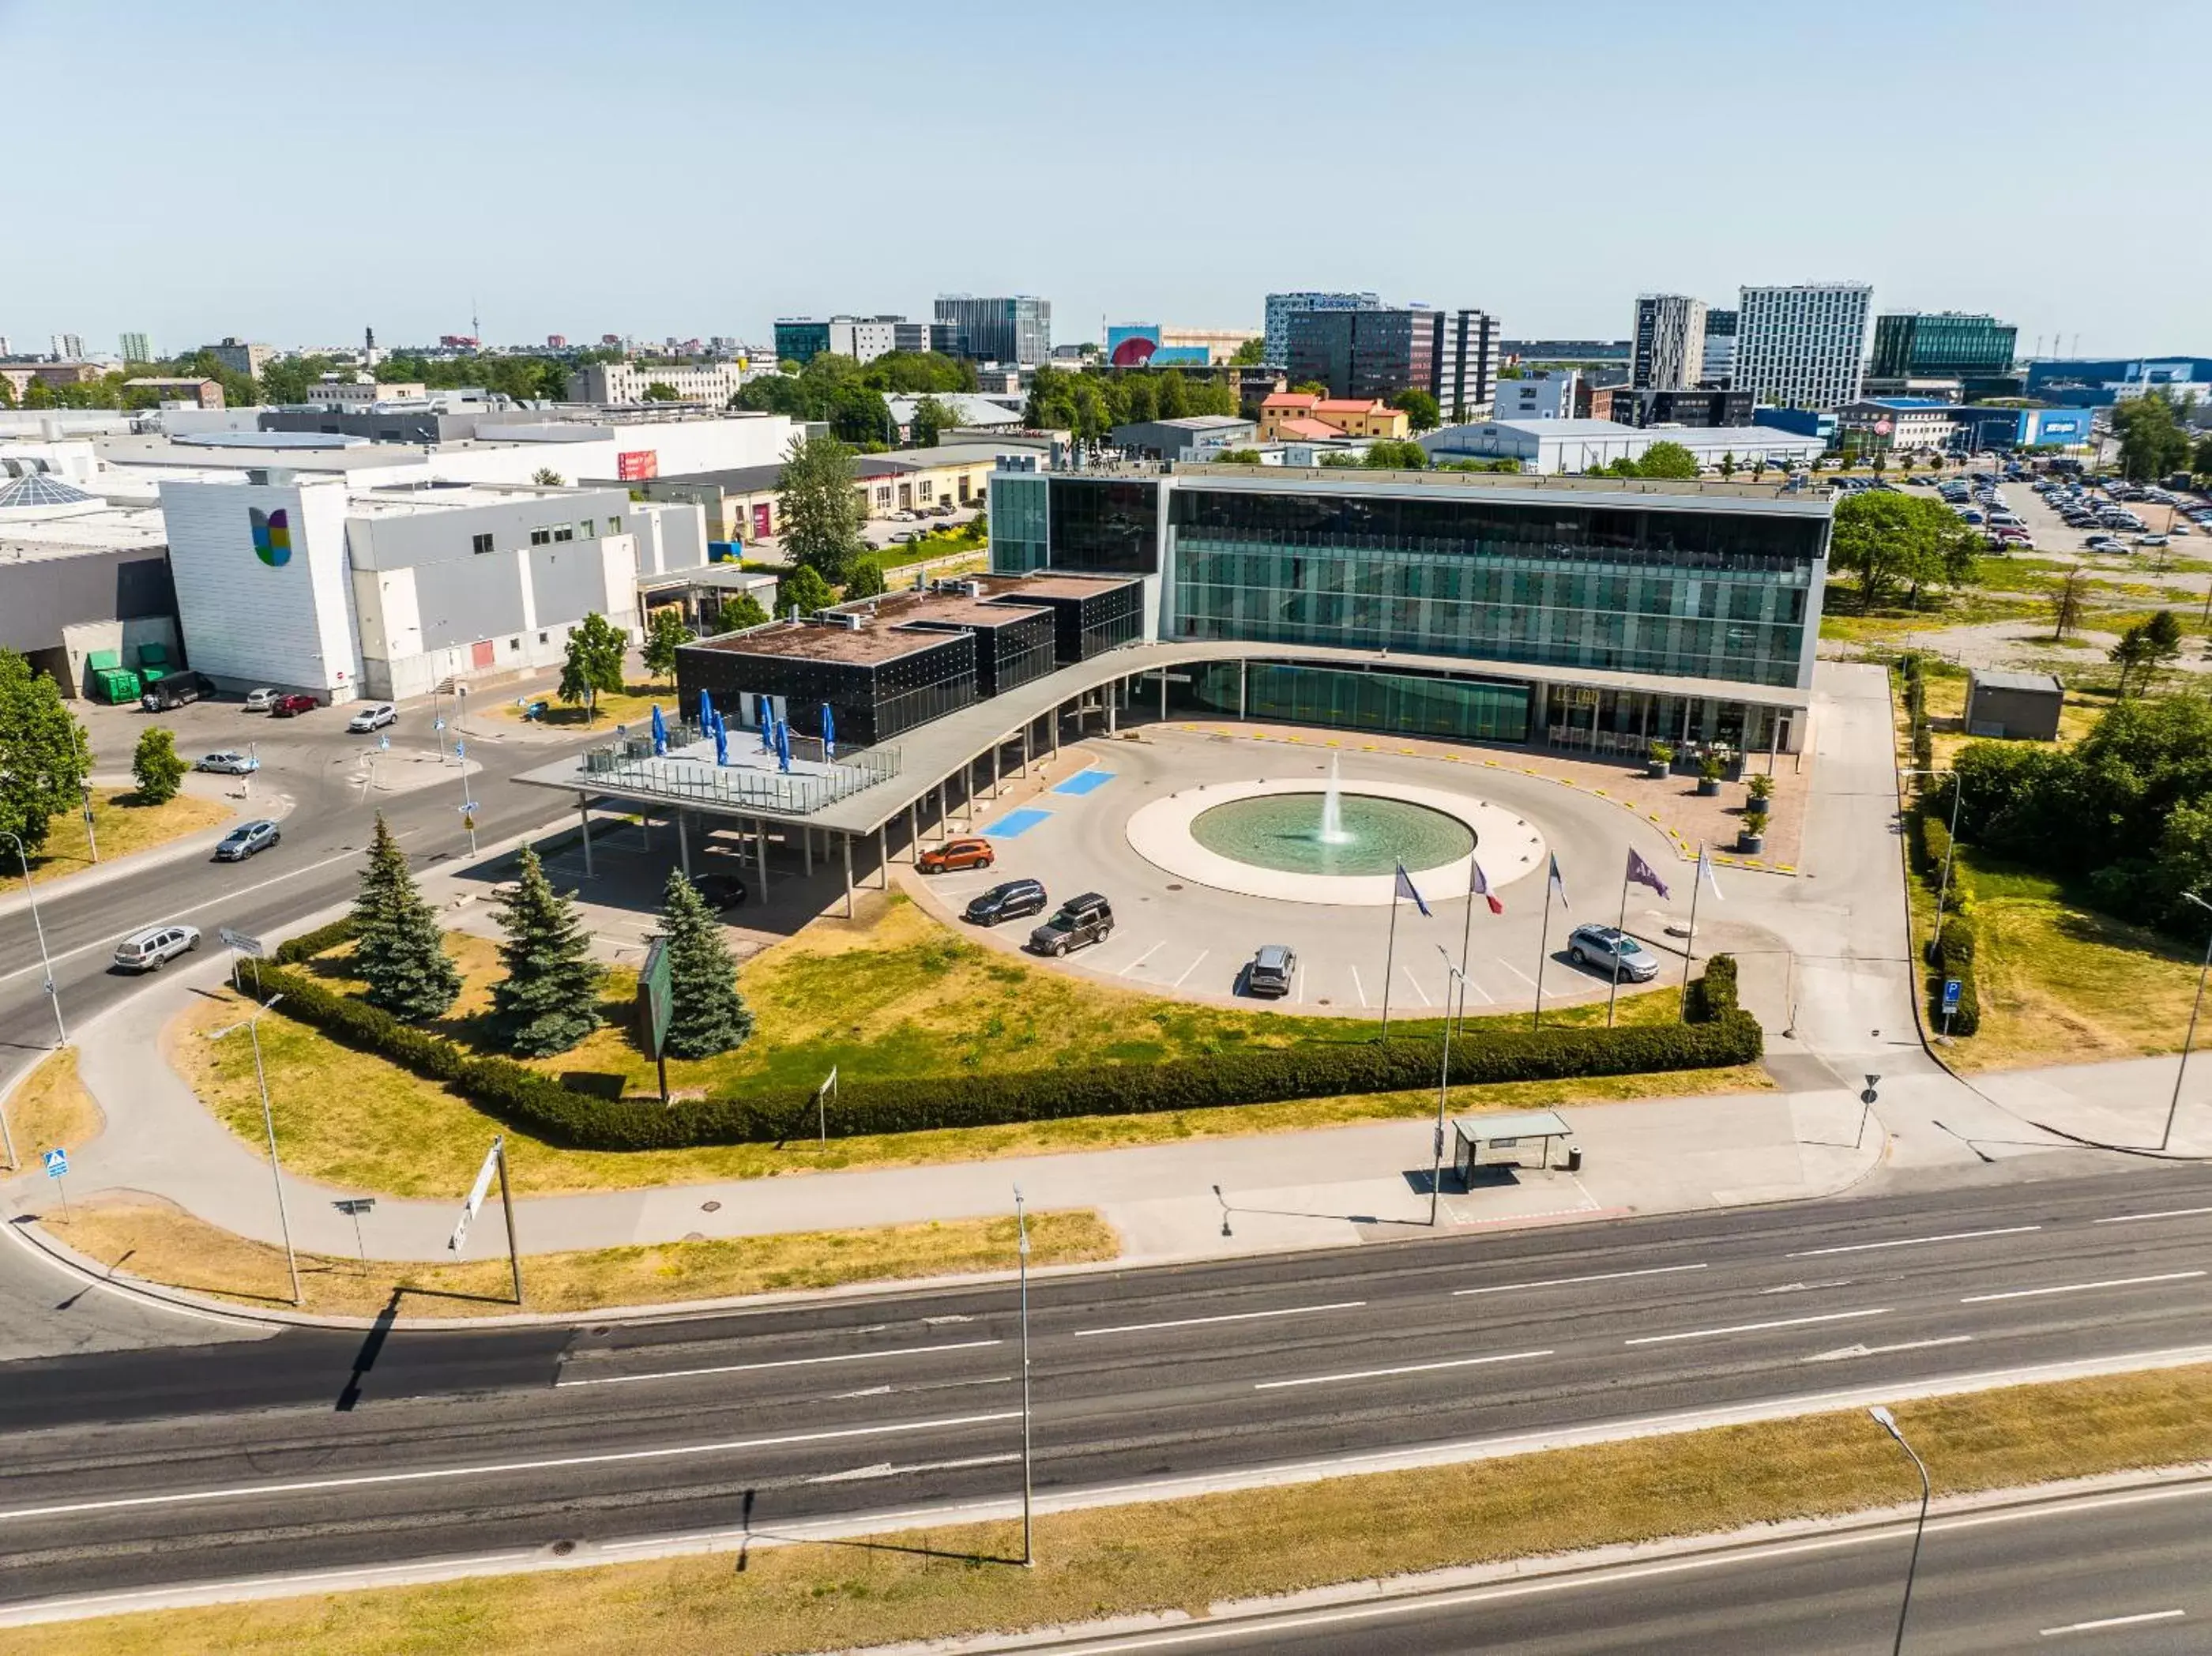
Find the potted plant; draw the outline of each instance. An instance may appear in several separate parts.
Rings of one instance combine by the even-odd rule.
[[[1746,782],[1749,804],[1754,808],[1765,810],[1775,787],[1771,775],[1753,775]]]
[[[1717,796],[1725,766],[1723,760],[1717,753],[1708,753],[1700,762],[1698,770],[1698,781],[1696,791],[1698,796]]]
[[[1765,808],[1755,807],[1744,812],[1741,820],[1737,849],[1742,854],[1756,855],[1763,852],[1764,840],[1769,820],[1769,813]]]
[[[1646,759],[1647,777],[1656,779],[1668,776],[1674,758],[1674,750],[1671,746],[1662,741],[1654,740],[1648,746]]]

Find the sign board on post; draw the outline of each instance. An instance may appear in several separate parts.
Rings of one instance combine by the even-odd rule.
[[[449,1251],[458,1253],[465,1242],[471,1226],[489,1191],[491,1180],[497,1169],[503,1139],[495,1139],[466,1201],[463,1212],[449,1239]]]
[[[1947,1014],[1955,1013],[1960,1002],[1962,988],[1961,979],[1948,978],[1943,984],[1942,1001],[1943,1008]]]
[[[227,928],[219,928],[219,939],[228,947],[240,955],[258,959],[266,958],[264,946],[258,938]]]
[[[665,1039],[672,1016],[671,962],[665,938],[653,938],[639,975],[639,992],[645,1002],[646,1035],[656,1060],[661,1101],[665,1106],[669,1101],[665,1053]]]
[[[68,1155],[65,1148],[58,1147],[47,1149],[42,1153],[42,1165],[48,1178],[58,1179],[64,1178],[69,1171]]]

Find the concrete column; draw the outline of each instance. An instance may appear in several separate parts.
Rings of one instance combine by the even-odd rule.
[[[1238,701],[1237,716],[1240,721],[1247,720],[1249,673],[1249,661],[1240,657],[1238,664],[1239,671]]]
[[[1120,697],[1120,679],[1110,680],[1106,689],[1107,733],[1110,738],[1115,734],[1117,728],[1117,706]]]
[[[921,848],[920,838],[920,822],[918,801],[910,801],[908,810],[909,831],[909,861],[917,867]]]
[[[1169,680],[1167,669],[1164,667],[1159,671],[1159,717],[1164,723],[1168,716],[1168,699]]]
[[[641,807],[639,814],[641,842],[641,849],[650,852],[649,811]]]
[[[585,875],[587,879],[593,877],[592,859],[589,825],[590,808],[588,804],[580,803],[578,809],[580,822],[580,835],[583,851]]]
[[[1026,778],[1030,753],[1031,727],[1025,722],[1022,731],[1022,758],[1018,776]]]
[[[758,874],[761,900],[764,905],[769,899],[768,843],[767,825],[765,819],[756,818],[754,823],[757,841],[758,860]]]
[[[688,879],[692,873],[688,839],[687,813],[679,808],[676,813],[676,823],[678,842],[680,868]]]
[[[991,796],[994,801],[1000,796],[1000,761],[1002,743],[994,740],[990,753],[991,776]]]
[[[1053,758],[1057,758],[1059,749],[1059,735],[1062,718],[1063,704],[1055,704],[1051,713],[1050,741],[1050,753]]]
[[[811,827],[802,827],[802,832],[805,874],[811,879],[813,871],[813,831]]]
[[[888,891],[888,855],[887,824],[880,825],[878,831],[878,887]]]
[[[848,834],[840,836],[842,855],[844,896],[844,917],[850,919],[854,916],[854,888],[852,859],[852,837]]]

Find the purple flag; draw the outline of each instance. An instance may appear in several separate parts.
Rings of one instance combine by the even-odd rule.
[[[1664,899],[1671,896],[1668,887],[1657,873],[1632,848],[1629,850],[1626,878],[1628,882],[1645,886]]]

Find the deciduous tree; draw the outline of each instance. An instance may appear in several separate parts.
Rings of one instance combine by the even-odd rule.
[[[177,752],[173,731],[161,726],[143,730],[133,752],[132,772],[138,798],[143,804],[157,805],[167,802],[176,795],[189,766]]]
[[[1407,413],[1411,429],[1416,433],[1436,429],[1440,423],[1440,412],[1436,398],[1426,390],[1418,387],[1409,387],[1401,391],[1389,399],[1391,406]]]
[[[677,671],[679,648],[695,636],[684,620],[679,606],[667,604],[653,612],[642,653],[642,661],[648,673],[663,683],[672,682]]]
[[[620,691],[623,686],[623,664],[628,643],[623,633],[596,612],[592,612],[571,630],[565,647],[564,661],[556,694],[562,701],[586,706],[587,722],[595,716],[598,694]]]
[[[814,569],[803,565],[780,577],[778,590],[778,608],[787,615],[795,607],[803,616],[827,607],[836,602],[835,593],[828,582]]]
[[[28,854],[37,854],[46,839],[51,818],[78,803],[87,764],[81,733],[51,677],[34,672],[23,654],[0,648],[0,833],[16,835]],[[10,855],[15,847],[0,843],[0,858]]]
[[[886,590],[886,582],[880,563],[876,558],[864,558],[856,561],[843,590],[843,598],[848,600],[882,595]]]
[[[866,514],[858,492],[855,451],[831,435],[797,438],[792,445],[779,480],[778,506],[784,550],[795,563],[832,585],[842,583],[848,575],[853,560],[866,548],[861,533]]]
[[[723,600],[717,620],[718,629],[723,632],[731,632],[763,624],[771,618],[758,600],[750,593],[740,593]]]

